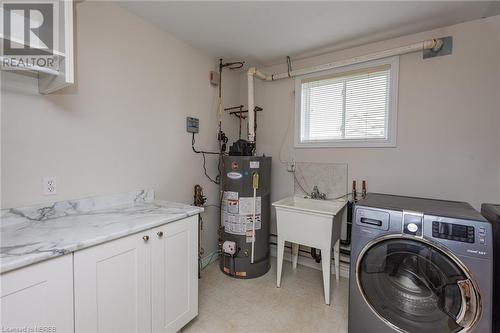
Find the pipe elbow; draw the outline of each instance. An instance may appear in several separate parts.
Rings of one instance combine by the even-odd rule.
[[[250,67],[252,68],[249,68],[247,72],[247,76],[254,76],[256,74],[256,70],[257,71],[255,67]]]
[[[432,49],[432,51],[437,52],[439,52],[442,48],[444,44],[443,40],[441,39],[435,39],[435,44]]]
[[[267,76],[263,73],[254,67],[250,67],[252,68],[249,68],[247,74],[249,78],[250,76],[258,78],[265,81],[269,81],[272,80],[271,76]]]
[[[426,49],[430,49],[435,52],[437,52],[442,48],[443,44],[443,40],[441,39],[434,38],[430,40],[425,40],[423,43],[423,48]]]

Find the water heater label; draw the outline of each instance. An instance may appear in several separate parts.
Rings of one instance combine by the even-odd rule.
[[[240,179],[244,176],[241,173],[237,172],[229,172],[228,174],[227,172],[227,177],[234,180],[239,179]]]
[[[222,216],[223,224],[225,232],[236,235],[246,235],[247,231],[252,230],[253,224],[253,216],[249,215],[233,214],[223,211]],[[255,221],[255,230],[261,229],[261,214],[257,214]]]
[[[258,169],[260,166],[260,162],[258,161],[250,161],[250,168],[253,169]]]
[[[223,196],[223,200],[238,200],[239,196],[239,193],[234,191],[224,191]]]
[[[239,201],[239,214],[246,215],[252,215],[253,213],[254,204],[253,201],[253,197],[241,197]],[[256,214],[261,214],[261,197],[256,197],[255,206],[255,210]]]
[[[227,199],[227,210],[229,213],[238,214],[239,210],[239,201],[237,200],[233,200],[229,199],[228,201]]]
[[[225,232],[237,235],[246,235],[248,231],[253,230],[253,222],[254,204],[253,197],[239,197],[238,192],[225,191],[223,195],[222,208],[222,221]],[[255,230],[261,229],[261,197],[256,197],[255,204]]]

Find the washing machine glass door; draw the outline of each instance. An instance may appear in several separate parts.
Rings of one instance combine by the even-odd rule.
[[[477,289],[466,269],[455,257],[436,247],[424,240],[417,239],[395,238],[390,236],[368,244],[360,254],[356,268],[358,286],[365,300],[378,317],[391,327],[404,332],[457,332],[474,325],[479,317],[480,305]]]

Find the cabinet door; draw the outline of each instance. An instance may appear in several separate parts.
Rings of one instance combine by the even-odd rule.
[[[151,275],[150,256],[149,231],[143,233],[132,235],[80,251],[74,253],[75,301],[75,332],[151,332],[150,279]]]
[[[30,329],[47,327],[46,332],[56,332],[52,328],[59,332],[73,332],[73,268],[72,253],[64,256],[56,258],[13,271],[2,274],[0,278],[1,282],[1,294],[0,299],[2,331],[21,329],[25,328]]]
[[[197,273],[198,223],[198,216],[194,216],[153,229],[152,256],[152,327],[154,332],[176,332],[198,315],[198,277]]]

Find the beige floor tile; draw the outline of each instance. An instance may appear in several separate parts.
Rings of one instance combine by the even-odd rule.
[[[299,265],[295,271],[288,262],[284,263],[281,289],[276,287],[276,279],[275,258],[273,258],[273,266],[269,272],[263,276],[255,279],[241,280],[229,277],[220,272],[217,262],[206,268],[202,273],[202,277],[199,282],[199,316],[181,330],[188,333],[207,332],[246,332],[250,333],[271,332],[324,332],[347,333],[348,280],[343,278],[337,283],[333,277],[331,285],[332,291],[332,296],[331,306],[324,305],[322,276],[320,271]]]

